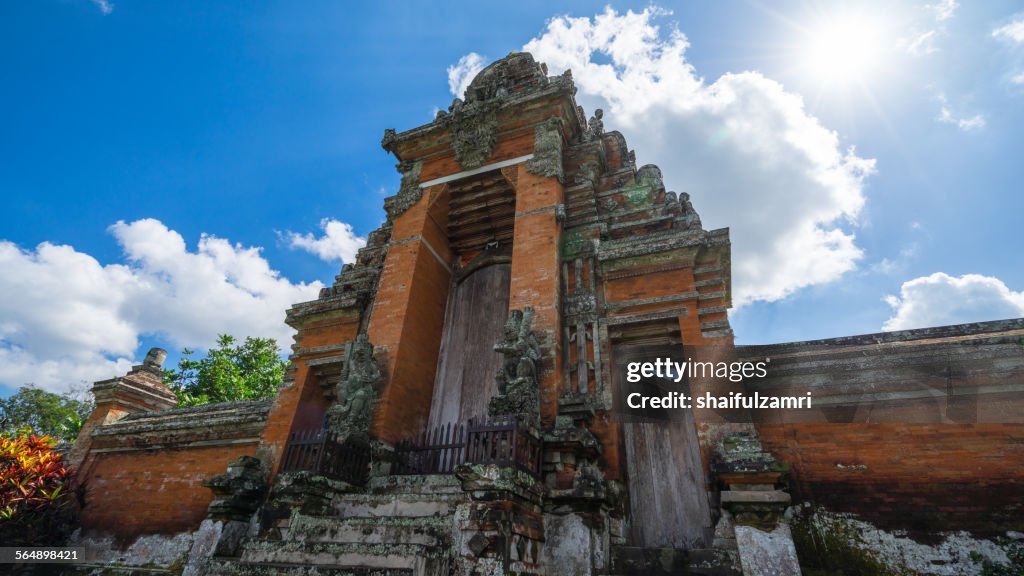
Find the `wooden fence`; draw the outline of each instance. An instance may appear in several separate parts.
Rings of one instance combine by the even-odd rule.
[[[514,418],[502,418],[498,420],[478,422],[471,420],[466,424],[449,424],[425,431],[413,438],[398,443],[395,448],[396,461],[391,473],[399,475],[432,474],[443,474],[452,473],[457,465],[465,463],[490,464],[516,467],[536,477],[540,476],[542,449],[541,441]]]
[[[309,471],[356,485],[365,485],[368,476],[370,460],[370,446],[368,442],[349,440],[340,443],[335,435],[329,431],[321,429],[292,432],[285,451],[281,468],[281,472]]]

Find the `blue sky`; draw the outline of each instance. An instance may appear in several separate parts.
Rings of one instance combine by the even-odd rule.
[[[290,332],[281,321],[288,303],[314,297],[383,217],[382,200],[398,188],[394,162],[378,145],[385,128],[407,129],[430,121],[478,67],[526,46],[555,73],[571,66],[587,113],[602,106],[606,128],[622,130],[641,163],[658,162],[670,188],[689,193],[707,228],[731,226],[737,308],[731,316],[738,344],[785,341],[1024,315],[1024,259],[1020,246],[1024,134],[1024,7],[1012,2],[861,2],[577,3],[557,7],[545,2],[439,4],[307,2],[176,2],[40,0],[10,4],[0,24],[0,106],[6,111],[0,160],[0,394],[30,381],[53,390],[121,373],[153,344],[175,350],[212,344],[217,332],[276,337],[287,348]]]

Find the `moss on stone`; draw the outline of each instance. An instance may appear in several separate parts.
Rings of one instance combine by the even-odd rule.
[[[806,514],[795,517],[791,524],[791,530],[802,572],[806,576],[924,576],[920,573],[902,566],[886,565],[864,547],[864,539],[855,525],[840,517],[828,517]]]

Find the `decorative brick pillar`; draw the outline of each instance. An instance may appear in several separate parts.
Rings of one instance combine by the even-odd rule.
[[[724,438],[714,468],[723,489],[720,494],[723,512],[717,528],[715,546],[735,550],[738,555],[744,576],[764,576],[782,574],[799,576],[801,572],[791,532],[785,513],[791,501],[790,495],[781,488],[786,466],[764,450],[756,433],[736,433]]]
[[[423,429],[428,419],[451,277],[450,258],[447,236],[444,228],[448,213],[446,187],[442,184],[423,189],[423,197],[397,217],[368,328],[369,339],[374,345],[385,376],[371,435],[390,443]]]
[[[509,310],[531,307],[535,310],[534,330],[544,336],[541,345],[544,352],[539,373],[540,402],[542,423],[547,426],[553,425],[557,412],[557,397],[563,386],[560,327],[560,267],[559,250],[562,227],[561,218],[564,194],[563,186],[556,177],[537,176],[530,171],[526,163],[517,166],[515,174],[516,200]]]

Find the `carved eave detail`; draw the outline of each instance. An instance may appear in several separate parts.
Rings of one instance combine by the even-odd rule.
[[[420,186],[420,175],[422,167],[422,161],[403,162],[395,166],[402,175],[399,191],[396,195],[384,199],[384,207],[389,219],[393,220],[417,203],[422,196],[423,192]]]
[[[484,164],[491,155],[497,141],[498,121],[498,113],[502,104],[500,99],[458,106],[450,113],[440,118],[441,123],[447,127],[450,133],[451,145],[456,160],[464,170],[476,168]]]
[[[567,127],[573,134],[581,134],[585,129],[585,119],[579,116],[574,98],[576,89],[569,71],[559,76],[548,77],[546,85],[539,89],[518,94],[496,96],[490,100],[465,105],[457,99],[451,108],[451,112],[440,112],[434,121],[412,129],[398,133],[393,129],[387,129],[381,146],[400,160],[424,158],[430,154],[423,151],[434,149],[434,142],[442,141],[458,118],[453,119],[449,117],[475,113],[485,108],[494,113],[497,120],[496,136],[500,136],[505,117],[515,110],[519,110],[545,99],[563,99],[562,110],[562,117],[570,122]]]

